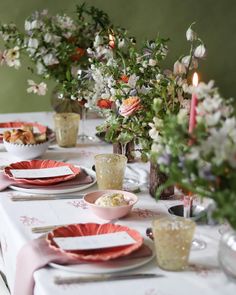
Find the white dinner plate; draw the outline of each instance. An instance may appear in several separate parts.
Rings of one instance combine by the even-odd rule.
[[[93,178],[93,182],[88,184],[77,185],[69,186],[65,188],[55,188],[53,185],[49,186],[44,186],[36,188],[30,188],[20,187],[20,183],[16,186],[13,185],[9,186],[11,189],[22,192],[26,193],[35,194],[48,194],[46,195],[55,194],[62,194],[71,193],[84,190],[92,186],[96,183],[96,173],[91,169],[82,166],[78,166],[83,169]]]
[[[124,260],[114,259],[116,260],[111,260],[104,262],[98,262],[84,263],[73,265],[63,265],[55,263],[51,263],[49,264],[51,267],[65,271],[76,273],[93,274],[102,274],[113,273],[117,272],[126,271],[140,267],[146,264],[152,260],[155,256],[155,252],[154,249],[152,241],[151,243],[147,242],[148,246],[152,249],[152,256],[145,257],[141,258],[136,258]]]

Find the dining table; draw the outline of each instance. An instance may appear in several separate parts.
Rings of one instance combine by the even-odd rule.
[[[87,193],[98,189],[96,184],[82,191],[69,193],[68,199],[40,200],[22,201],[12,201],[13,197],[24,196],[28,193],[13,190],[9,188],[0,192],[0,240],[1,244],[0,269],[5,276],[10,292],[13,292],[15,279],[17,255],[23,246],[42,235],[42,233],[31,229],[71,224],[90,223],[106,224],[110,223],[127,226],[136,230],[141,234],[145,242],[154,250],[153,243],[146,235],[146,229],[152,226],[152,221],[168,214],[168,209],[172,206],[183,203],[179,199],[157,200],[148,193],[150,164],[141,162],[137,151],[135,162],[127,164],[125,177],[138,181],[138,201],[134,206],[130,214],[122,218],[110,221],[101,219],[93,214],[83,200],[82,196]],[[145,263],[132,269],[125,267],[110,270],[111,274],[120,274],[125,276],[132,274],[159,274],[159,277],[148,278],[144,276],[134,280],[106,280],[99,282],[91,282],[67,284],[55,284],[55,278],[59,276],[65,278],[83,277],[85,274],[67,270],[57,265],[47,265],[34,272],[34,295],[76,295],[81,294],[94,295],[102,295],[106,294],[113,295],[129,294],[140,295],[236,295],[236,284],[228,279],[220,267],[218,260],[218,253],[219,241],[224,230],[224,224],[197,224],[194,237],[203,240],[207,246],[201,250],[191,250],[188,267],[182,271],[165,271],[158,267],[155,255]],[[54,141],[40,159],[51,159],[85,167],[91,169],[94,164],[94,156],[103,153],[112,153],[112,145],[96,137],[96,128],[103,120],[102,118],[93,117],[86,119],[84,131],[95,138],[92,142],[78,142],[76,147],[68,148],[61,148]],[[32,112],[30,113],[0,114],[0,122],[19,121],[38,122],[53,129],[53,112]],[[0,143],[0,165],[2,169],[16,160],[4,149],[4,145]],[[99,264],[96,271],[97,275],[105,273],[103,268],[99,269]],[[198,200],[203,204],[208,200]],[[24,267],[20,270],[24,273]],[[31,259],[30,254],[27,259]]]

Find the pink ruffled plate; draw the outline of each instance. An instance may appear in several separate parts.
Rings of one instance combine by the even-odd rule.
[[[80,168],[68,163],[60,162],[52,160],[31,160],[29,161],[24,161],[13,163],[6,167],[5,167],[4,171],[5,175],[12,179],[17,183],[21,183],[38,185],[41,186],[46,186],[57,183],[66,181],[75,178],[80,172]],[[74,174],[60,176],[37,179],[17,178],[13,176],[10,170],[13,169],[32,169],[49,168],[60,167],[63,166],[68,166]]]
[[[86,223],[84,224],[76,224],[60,227],[57,228],[48,234],[46,238],[49,244],[54,250],[59,251],[67,255],[72,258],[85,261],[97,262],[98,261],[106,261],[120,257],[125,256],[135,251],[141,247],[143,243],[143,239],[139,232],[128,227],[109,223],[105,224]],[[110,248],[90,250],[85,250],[67,251],[60,249],[54,241],[54,237],[66,237],[83,236],[104,234],[109,233],[119,232],[124,231],[128,233],[136,242],[135,244],[129,245]]]

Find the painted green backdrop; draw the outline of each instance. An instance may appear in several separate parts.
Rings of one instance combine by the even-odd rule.
[[[128,28],[140,41],[143,38],[153,38],[159,32],[162,37],[170,37],[171,41],[169,44],[170,50],[169,62],[170,66],[181,53],[186,49],[185,33],[187,26],[195,20],[197,23],[196,28],[202,38],[207,46],[208,52],[208,57],[201,65],[199,71],[202,80],[207,81],[213,78],[225,96],[235,96],[236,72],[236,0],[118,0],[87,0],[86,2],[102,9],[108,13],[115,24]],[[47,97],[39,97],[35,95],[26,94],[27,80],[30,76],[27,66],[21,67],[18,71],[5,66],[0,68],[0,113],[37,111],[50,110],[49,95],[53,86],[51,82]],[[84,1],[76,0],[0,0],[0,21],[4,23],[12,21],[16,23],[19,27],[23,28],[24,19],[34,11],[48,8],[51,14],[64,11],[68,13],[72,12],[76,4]]]

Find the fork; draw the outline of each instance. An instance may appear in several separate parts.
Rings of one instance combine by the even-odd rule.
[[[31,229],[32,233],[46,233],[51,231],[58,227],[66,226],[69,224],[62,224],[58,225],[52,225],[46,226],[36,227],[32,227]]]

